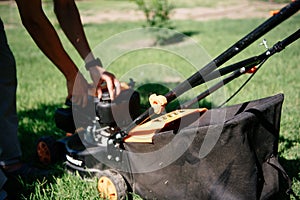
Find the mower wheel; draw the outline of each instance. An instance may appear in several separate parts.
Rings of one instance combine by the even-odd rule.
[[[111,170],[106,170],[102,171],[97,174],[99,178],[98,181],[97,185],[98,191],[100,195],[100,198],[104,199],[115,200],[121,200],[126,199],[127,191],[128,190],[127,185],[124,179],[121,174],[114,170],[109,169]]]
[[[45,136],[43,137],[42,137],[38,140],[36,148],[39,161],[43,164],[47,165],[55,162],[58,161],[59,157],[58,155],[59,151],[59,149],[56,140],[51,136]]]

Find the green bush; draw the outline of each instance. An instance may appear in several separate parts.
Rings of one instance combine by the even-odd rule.
[[[134,0],[135,2],[138,6],[144,13],[146,18],[147,24],[152,27],[169,28],[171,27],[170,22],[170,12],[174,7],[167,1],[169,0]]]

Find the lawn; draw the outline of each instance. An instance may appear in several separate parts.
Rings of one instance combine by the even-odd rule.
[[[44,56],[34,43],[20,22],[16,6],[13,2],[0,2],[0,13],[5,25],[9,44],[16,58],[18,78],[17,104],[19,120],[19,136],[23,151],[23,159],[30,162],[35,155],[35,143],[42,135],[51,135],[57,138],[63,137],[64,133],[55,127],[53,116],[55,109],[63,105],[66,97],[66,90],[64,78],[48,59]],[[205,21],[181,20],[172,22],[177,32],[186,34],[190,37],[189,41],[198,45],[197,51],[189,51],[184,48],[185,43],[181,46],[184,52],[196,60],[193,66],[182,57],[167,51],[146,49],[142,51],[125,52],[118,57],[107,57],[105,61],[109,70],[122,79],[127,80],[129,76],[138,75],[134,78],[140,86],[145,82],[162,80],[170,87],[178,83],[169,80],[168,76],[176,77],[176,81],[182,80],[195,72],[195,70],[201,68],[209,59],[214,58],[265,20],[261,18],[251,18],[247,19],[225,19]],[[300,73],[299,61],[300,49],[298,40],[285,50],[271,58],[251,81],[229,104],[234,104],[265,97],[280,93],[285,95],[281,119],[281,125],[279,145],[279,154],[281,162],[293,180],[293,189],[300,198],[300,140],[299,136],[300,126],[299,120],[300,116],[300,83],[298,77]],[[19,181],[17,196],[24,199],[99,199],[96,188],[96,179],[87,181],[65,172],[61,163],[51,167],[59,174],[51,180],[43,180],[36,182]],[[104,41],[115,42],[119,35],[129,35],[137,30],[145,25],[145,21],[136,21],[132,22],[109,22],[101,24],[88,23],[83,26],[93,49],[102,55]],[[260,53],[266,49],[258,44],[265,38],[270,46],[294,32],[300,24],[300,15],[298,14],[284,22],[230,61],[228,64]],[[90,0],[77,2],[80,10],[85,13],[91,13],[98,10],[126,10],[137,9],[133,2],[124,1],[103,1]],[[65,47],[78,66],[83,66],[83,62],[62,33],[52,12],[52,5],[50,1],[43,1],[46,12],[58,30]],[[167,70],[161,73],[151,71],[143,77],[137,67],[144,70],[148,67],[147,62],[160,66],[166,66]],[[178,1],[178,5],[182,7],[190,7],[202,5],[212,7],[211,1],[185,1]],[[230,96],[241,84],[241,78],[225,87],[224,92],[226,96]],[[137,38],[129,38],[132,40],[117,40],[119,46],[127,49],[128,42]],[[204,89],[200,87],[183,97],[183,100]],[[220,104],[219,99],[207,99],[214,105]],[[197,54],[192,54],[200,50],[202,58],[197,58]],[[215,1],[215,5],[222,5],[221,1]],[[237,1],[230,0],[228,4],[233,4]],[[170,75],[170,71],[175,73]]]

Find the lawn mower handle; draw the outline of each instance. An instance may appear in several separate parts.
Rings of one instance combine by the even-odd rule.
[[[254,67],[258,65],[262,65],[265,61],[273,55],[280,52],[281,51],[286,48],[286,47],[300,38],[300,29],[298,29],[298,30],[283,40],[278,42],[275,44],[270,48],[260,55],[249,58],[233,64],[216,71],[211,72],[207,77],[205,81],[209,81],[217,78],[224,75],[229,74],[227,73],[234,72],[229,76],[220,81],[219,82],[203,92],[193,99],[190,100],[181,105],[180,109],[185,109],[189,108],[193,105],[199,101],[203,99],[215,91],[227,84],[233,80],[246,73]]]
[[[191,88],[199,85],[205,82],[205,76],[206,76],[213,71],[233,57],[239,53],[255,41],[262,36],[291,16],[297,12],[300,8],[300,0],[298,0],[289,4],[281,9],[279,13],[271,17],[266,21],[251,32],[243,38],[237,42],[216,58],[185,81],[180,84],[174,89],[165,95],[168,102],[172,101],[182,94],[187,91]]]
[[[167,104],[169,103],[190,89],[199,85],[205,82],[205,77],[220,66],[239,53],[259,38],[265,34],[297,12],[300,8],[300,0],[296,0],[284,7],[275,15],[271,17],[240,40],[230,47],[217,57],[186,80],[181,83],[171,91],[166,94]],[[146,120],[153,115],[153,108],[151,107],[143,113],[133,121],[124,129],[117,133],[110,138],[118,142],[118,141],[122,141],[123,138],[126,137],[130,130],[132,130],[136,125],[140,124]]]

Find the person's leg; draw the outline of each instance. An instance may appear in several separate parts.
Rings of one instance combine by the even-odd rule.
[[[7,179],[3,172],[2,171],[1,169],[0,172],[0,200],[2,200],[6,198],[7,197],[7,193],[2,189]]]
[[[0,165],[9,165],[19,161],[20,156],[21,158],[21,150],[17,134],[18,124],[16,109],[16,91],[17,85],[16,66],[14,57],[9,47],[2,22],[0,18],[0,92],[2,97],[0,99]]]
[[[14,57],[9,47],[6,36],[3,24],[0,17],[0,92],[1,96],[0,101],[0,164],[1,174],[2,172],[9,177],[9,176],[34,177],[45,177],[49,175],[49,171],[45,170],[41,170],[21,161],[20,159],[22,154],[20,145],[17,133],[18,131],[18,122],[16,108],[16,92],[17,86],[16,65]],[[0,181],[5,181],[5,175],[4,178],[0,177]]]

